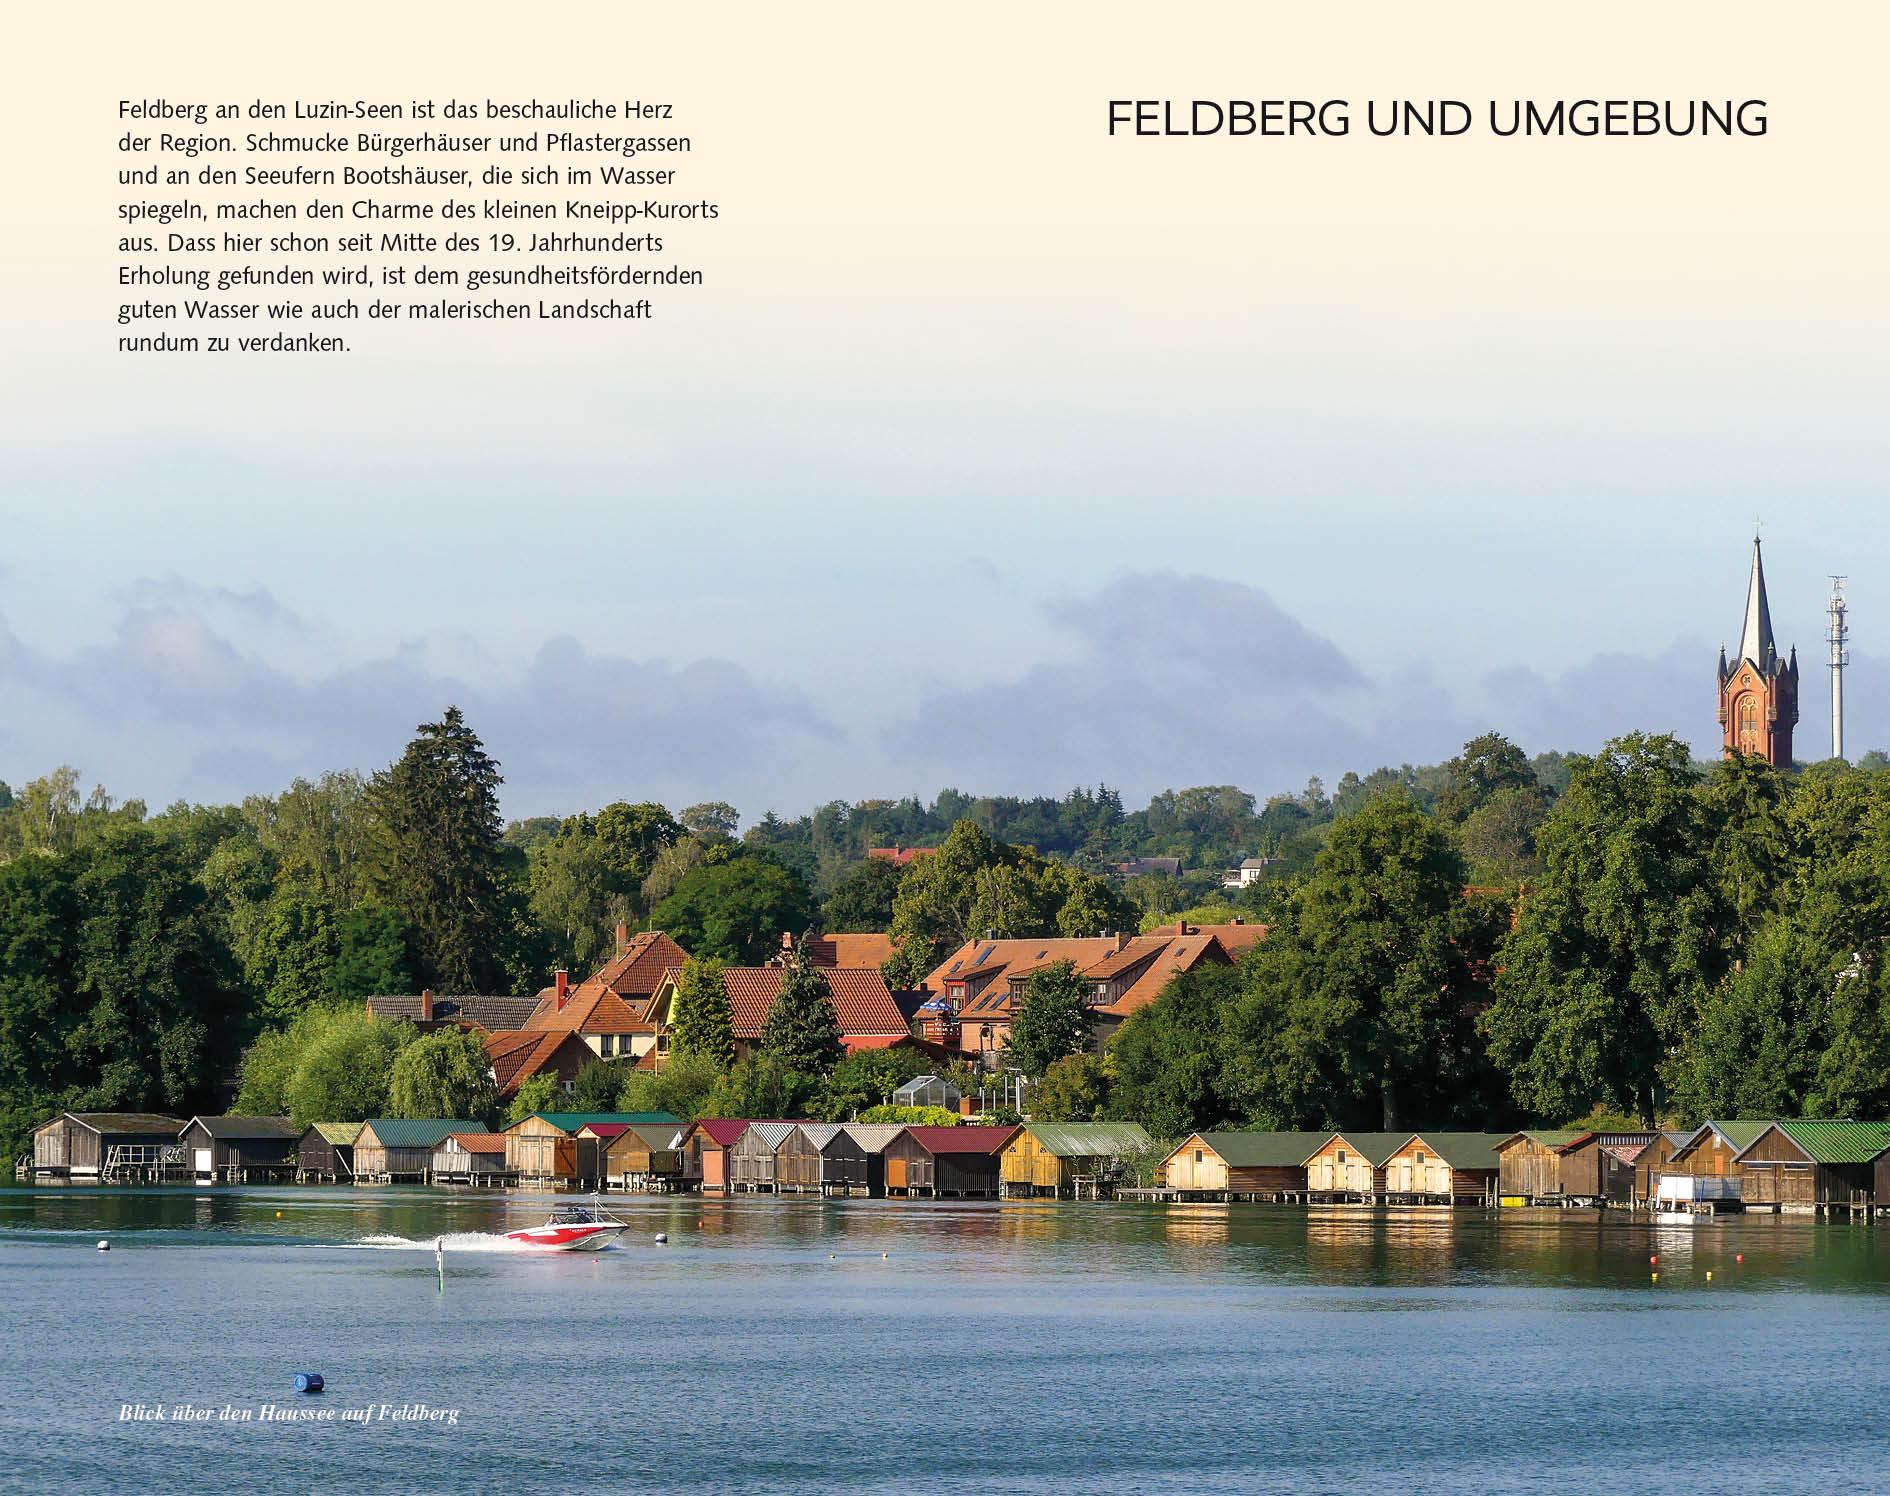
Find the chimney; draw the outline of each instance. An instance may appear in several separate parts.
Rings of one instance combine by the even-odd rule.
[[[431,989],[423,989],[420,998],[420,1017],[422,1022],[431,1022],[434,1017],[434,995]]]
[[[1118,952],[1126,948],[1129,938],[1126,932],[1122,931],[1113,932],[1114,948]]]
[[[627,949],[629,942],[629,932],[626,922],[620,921],[615,926],[616,953],[621,956]]]
[[[1199,933],[1199,928],[1190,924],[1184,920],[1179,922],[1179,935],[1183,937],[1194,935]]]
[[[1237,926],[1244,925],[1244,917],[1236,915],[1231,922]]]
[[[568,970],[562,968],[557,970],[554,977],[555,985],[555,1006],[557,1011],[563,1011],[566,1006],[568,998],[569,980]]]

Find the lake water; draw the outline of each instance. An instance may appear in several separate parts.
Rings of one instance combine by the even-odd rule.
[[[940,1492],[1723,1492],[1880,1491],[1890,1488],[1890,1228],[1764,1216],[1670,1229],[1587,1213],[928,1203],[612,1197],[631,1228],[618,1248],[592,1255],[532,1255],[500,1248],[492,1233],[543,1219],[549,1198],[426,1189],[1,1190],[0,1489],[40,1492]],[[212,1410],[206,1422],[121,1421],[123,1405]],[[264,1409],[330,1410],[334,1422],[256,1422]],[[341,1419],[345,1412],[453,1411],[457,1418]],[[291,1392],[298,1369],[326,1376],[320,1399]],[[447,1241],[443,1292],[431,1246]]]

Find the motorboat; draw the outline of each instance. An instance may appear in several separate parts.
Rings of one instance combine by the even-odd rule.
[[[568,1251],[597,1250],[609,1245],[627,1226],[595,1203],[562,1205],[554,1208],[545,1224],[504,1233],[504,1238],[524,1246],[544,1250]]]

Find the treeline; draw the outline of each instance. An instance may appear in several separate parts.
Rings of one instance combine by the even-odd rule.
[[[1478,740],[1430,808],[1396,787],[1338,818],[1307,875],[1277,902],[1271,932],[1236,969],[1198,969],[1121,1028],[1105,1060],[1064,1060],[1059,1084],[1083,1083],[1090,1113],[1133,1118],[1163,1137],[1206,1126],[1502,1126],[1526,1122],[1691,1122],[1725,1116],[1883,1117],[1890,1114],[1890,787],[1881,754],[1854,768],[1835,761],[1784,774],[1751,757],[1700,768],[1674,738],[1632,735],[1566,762],[1566,784],[1551,799],[1519,752],[1495,738]],[[1519,796],[1537,798],[1515,843],[1537,870],[1514,883],[1477,887],[1467,832],[1491,806],[1520,810]]]

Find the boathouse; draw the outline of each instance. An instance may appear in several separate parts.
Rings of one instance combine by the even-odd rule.
[[[1890,1124],[1841,1121],[1803,1120],[1774,1122],[1736,1155],[1745,1205],[1774,1205],[1789,1211],[1869,1212],[1875,1199],[1875,1164],[1890,1145]]]
[[[1509,1135],[1496,1147],[1499,1158],[1499,1193],[1502,1201],[1525,1204],[1562,1198],[1560,1148],[1584,1135],[1580,1129],[1518,1131]]]
[[[297,1182],[336,1182],[353,1176],[354,1146],[364,1124],[359,1122],[317,1122],[305,1129],[297,1142]]]
[[[846,1123],[821,1146],[822,1193],[831,1195],[880,1197],[886,1194],[886,1149],[906,1130],[902,1125],[877,1123]]]
[[[1654,1142],[1658,1134],[1650,1132],[1588,1132],[1581,1133],[1558,1150],[1561,1191],[1565,1200],[1587,1203],[1632,1206],[1637,1196],[1637,1162],[1642,1152]]]
[[[921,1196],[998,1196],[1000,1189],[1000,1152],[1019,1129],[1011,1126],[908,1126],[885,1148],[885,1187],[888,1195]]]
[[[789,1121],[753,1121],[728,1150],[728,1184],[731,1192],[754,1193],[774,1193],[776,1189],[776,1151],[790,1134],[795,1132],[799,1124]]]
[[[677,1186],[681,1172],[681,1155],[676,1145],[681,1124],[632,1123],[622,1125],[622,1130],[604,1145],[602,1168],[605,1188],[642,1191],[671,1189]]]
[[[1500,1161],[1495,1147],[1506,1139],[1504,1134],[1439,1130],[1412,1135],[1386,1161],[1384,1172],[1384,1194],[1394,1201],[1450,1204],[1486,1202],[1495,1197],[1500,1171]]]
[[[475,1133],[483,1130],[480,1123],[467,1119],[399,1119],[377,1118],[364,1123],[354,1145],[354,1183],[371,1184],[426,1180],[431,1171],[434,1151],[452,1132]]]
[[[1413,1135],[1409,1130],[1400,1132],[1368,1132],[1334,1133],[1304,1160],[1309,1196],[1334,1201],[1368,1201],[1386,1193],[1386,1163]]]
[[[431,1165],[431,1182],[466,1185],[498,1185],[506,1183],[510,1177],[506,1165],[506,1141],[503,1135],[476,1130],[449,1134],[434,1150]]]
[[[705,1193],[726,1193],[729,1180],[728,1151],[750,1124],[741,1119],[703,1119],[690,1124],[683,1132],[679,1146],[682,1157],[682,1180],[685,1187],[693,1186]]]
[[[1738,1154],[1773,1124],[1772,1118],[1755,1120],[1708,1121],[1694,1131],[1675,1151],[1665,1173],[1712,1177],[1739,1177]]]
[[[775,1150],[775,1185],[777,1193],[820,1194],[825,1192],[822,1149],[841,1131],[838,1123],[804,1122],[795,1126]]]
[[[1190,1135],[1161,1162],[1156,1173],[1157,1186],[1182,1198],[1199,1197],[1275,1200],[1304,1197],[1307,1190],[1306,1157],[1333,1136],[1330,1132],[1295,1132],[1201,1132]]]
[[[1124,1156],[1149,1150],[1152,1141],[1141,1125],[1130,1122],[1085,1123],[1028,1123],[1018,1130],[1000,1153],[1000,1174],[1003,1193],[1010,1196],[1099,1197],[1120,1182]]]
[[[1634,1163],[1635,1176],[1633,1202],[1637,1205],[1645,1205],[1654,1198],[1660,1174],[1681,1172],[1671,1164],[1675,1153],[1692,1135],[1691,1130],[1663,1130],[1657,1133],[1636,1157]]]
[[[678,1119],[666,1112],[605,1113],[538,1112],[504,1128],[507,1167],[521,1182],[576,1188],[599,1186],[604,1178],[604,1148],[617,1137],[614,1127],[649,1124],[678,1127]]]
[[[300,1131],[288,1117],[226,1115],[194,1118],[180,1132],[185,1176],[201,1182],[250,1182],[292,1179],[297,1169]]]
[[[62,1112],[36,1128],[33,1135],[33,1174],[51,1177],[111,1179],[130,1177],[153,1179],[177,1170],[181,1155],[178,1134],[186,1123],[168,1115],[137,1112]]]

